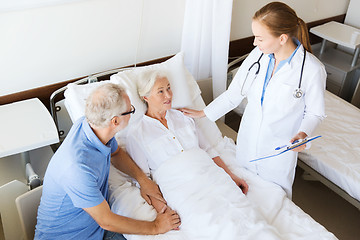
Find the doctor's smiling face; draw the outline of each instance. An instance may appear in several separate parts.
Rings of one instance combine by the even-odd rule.
[[[169,80],[165,77],[158,77],[152,88],[148,97],[144,97],[144,100],[147,102],[148,106],[148,111],[155,112],[165,112],[170,109],[171,109],[172,97],[173,94],[170,85]]]
[[[253,45],[258,47],[264,54],[277,53],[280,49],[283,44],[283,40],[282,37],[284,36],[277,37],[272,34],[267,26],[256,20],[252,20],[252,31],[255,37],[254,40]]]

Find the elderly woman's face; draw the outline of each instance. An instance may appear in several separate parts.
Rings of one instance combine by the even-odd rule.
[[[172,91],[170,87],[170,83],[166,77],[162,77],[157,79],[151,91],[149,96],[145,99],[148,103],[148,107],[158,111],[165,111],[171,109],[172,97]]]

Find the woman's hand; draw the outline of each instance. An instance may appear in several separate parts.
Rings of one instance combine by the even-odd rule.
[[[221,158],[218,156],[217,156],[213,158],[214,163],[223,169],[231,178],[242,191],[245,194],[247,194],[249,188],[247,183],[241,178],[231,172],[231,171]]]
[[[292,143],[297,140],[301,139],[305,139],[308,135],[307,134],[303,132],[300,132],[294,136],[290,141]],[[306,144],[304,144],[296,148],[292,149],[292,151],[299,152],[303,151],[306,147]]]
[[[245,180],[235,175],[232,175],[231,177],[234,182],[235,182],[238,187],[239,185],[239,187],[245,195],[247,194],[249,187]]]
[[[197,110],[185,108],[180,108],[182,109],[178,109],[185,114],[183,115],[193,118],[201,118],[205,116],[205,114],[203,110]]]

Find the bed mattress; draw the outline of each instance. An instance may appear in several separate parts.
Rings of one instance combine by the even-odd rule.
[[[311,148],[299,154],[299,159],[341,188],[354,198],[360,201],[360,109],[331,93],[326,91],[325,95],[326,113],[327,117],[325,119],[316,130],[313,135],[322,135],[322,138],[313,143]]]

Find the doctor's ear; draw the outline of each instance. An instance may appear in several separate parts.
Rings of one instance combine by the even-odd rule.
[[[287,34],[281,34],[279,38],[280,40],[280,44],[283,45],[288,41],[289,37]]]

